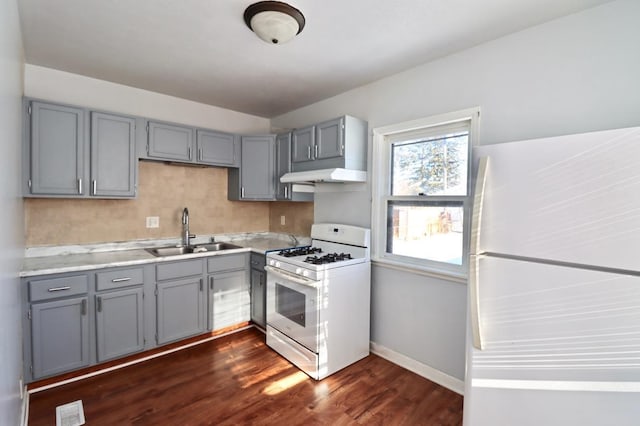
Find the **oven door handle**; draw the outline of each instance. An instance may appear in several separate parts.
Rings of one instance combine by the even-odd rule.
[[[299,284],[315,288],[317,287],[318,281],[316,281],[309,279],[296,275],[290,273],[267,265],[263,268],[269,273],[271,273],[282,278]]]

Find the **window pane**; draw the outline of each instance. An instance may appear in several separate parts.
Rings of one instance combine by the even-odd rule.
[[[391,194],[395,196],[410,195],[467,195],[468,141],[469,132],[463,132],[434,138],[397,142],[392,144],[392,185]]]
[[[462,265],[463,245],[463,203],[449,202],[436,205],[432,203],[428,205],[408,202],[388,201],[387,252],[391,254],[448,263],[456,265]]]

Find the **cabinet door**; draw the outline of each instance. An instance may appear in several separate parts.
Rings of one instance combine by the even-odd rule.
[[[190,278],[181,280],[157,283],[157,338],[158,344],[162,344],[201,333],[205,331],[204,323],[205,317],[204,313],[205,307],[203,293],[203,278]]]
[[[252,136],[242,137],[241,156],[241,166],[240,170],[241,178],[241,198],[252,200],[273,200],[275,190],[274,179],[275,167],[275,136],[267,135],[269,136]]]
[[[197,130],[197,154],[196,161],[199,163],[228,166],[238,166],[238,161],[236,153],[237,139],[235,135],[227,133]]]
[[[281,200],[291,200],[291,183],[281,183],[279,178],[283,175],[291,171],[291,140],[292,138],[291,133],[277,135],[276,142],[276,199]]]
[[[31,106],[30,149],[31,194],[60,195],[82,195],[84,192],[82,180],[84,176],[84,110],[70,107],[32,101]]]
[[[134,198],[136,189],[136,174],[135,119],[127,117],[95,112],[91,112],[91,185],[90,194],[94,196],[100,196]]]
[[[246,270],[214,274],[209,277],[210,289],[210,303],[212,307],[210,317],[211,322],[210,326],[212,330],[217,330],[250,320],[250,300],[249,287],[246,282]]]
[[[96,299],[97,358],[100,362],[140,351],[144,348],[143,333],[143,289],[138,287],[133,289],[97,294]]]
[[[155,122],[148,122],[148,157],[169,160],[192,161],[192,151],[194,135],[194,129],[187,127]]]
[[[36,379],[84,367],[89,365],[89,331],[87,309],[88,297],[80,297],[42,303],[31,304],[32,316],[32,354],[33,378]]]
[[[315,132],[315,126],[310,126],[305,128],[294,130],[292,133],[292,145],[291,162],[299,162],[312,161],[314,157],[314,150],[316,133]]]
[[[251,269],[251,320],[255,323],[263,327],[266,327],[266,316],[265,312],[266,302],[266,295],[265,291],[266,285],[266,273],[258,269]]]
[[[344,118],[339,118],[316,125],[316,142],[315,159],[321,159],[339,157],[343,156],[344,148]]]

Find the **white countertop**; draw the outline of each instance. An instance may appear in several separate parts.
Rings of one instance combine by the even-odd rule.
[[[230,242],[242,248],[213,252],[203,252],[172,256],[157,257],[147,252],[144,248],[175,245],[180,242],[176,239],[147,240],[89,245],[35,247],[27,248],[20,277],[90,270],[111,267],[122,267],[127,266],[230,254],[251,251],[262,254],[270,251],[299,246],[308,245],[311,240],[307,237],[297,237],[297,243],[286,234],[264,233],[255,233],[251,234],[238,234],[214,236],[216,242]],[[197,238],[193,244],[202,244],[211,241],[211,236]]]

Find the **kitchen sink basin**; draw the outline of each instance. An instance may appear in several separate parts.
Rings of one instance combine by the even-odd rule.
[[[151,248],[146,249],[146,251],[157,257],[173,256],[192,253],[207,252],[211,252],[242,248],[239,246],[224,242],[219,242],[217,243],[201,244],[190,246],[171,246]]]

